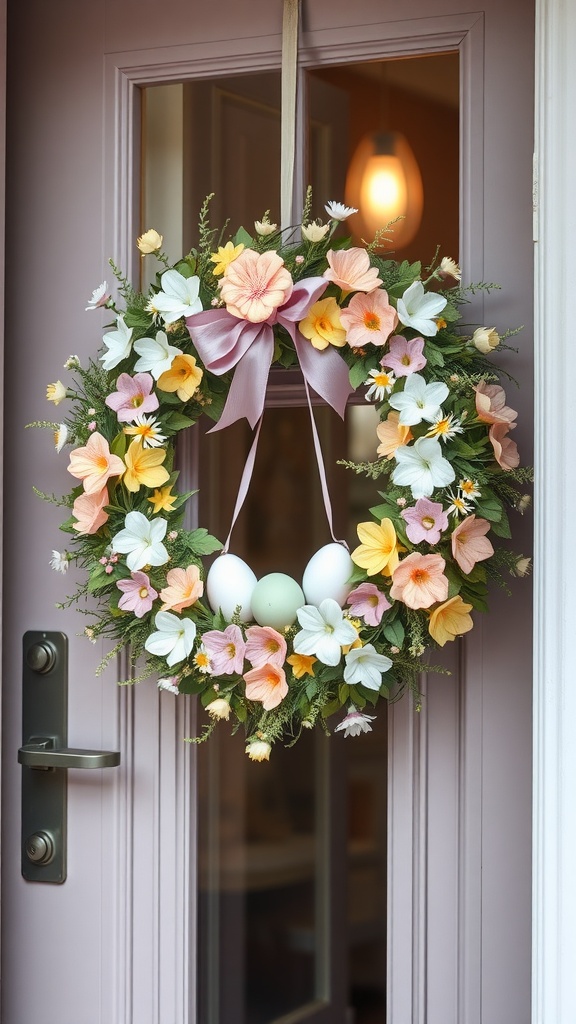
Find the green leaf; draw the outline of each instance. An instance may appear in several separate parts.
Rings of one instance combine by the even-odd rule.
[[[350,692],[350,687],[345,683],[341,683],[338,689],[338,695],[340,704],[343,705],[348,701]]]
[[[364,362],[361,358],[351,366],[349,372],[349,377],[351,386],[355,390],[364,383],[367,377],[367,371]]]
[[[507,514],[506,514],[503,509],[500,521],[492,522],[491,528],[493,533],[497,536],[506,539],[510,539],[512,535]]]
[[[184,259],[180,261],[175,265],[174,269],[179,273],[185,278],[191,278],[194,272],[188,261]]]
[[[236,232],[233,238],[233,242],[235,246],[242,244],[249,248],[253,247],[254,243],[253,237],[249,234],[245,228],[241,226]]]
[[[172,411],[163,417],[163,424],[174,432],[182,430],[194,424],[196,421],[190,417],[177,411]]]
[[[483,495],[477,502],[476,507],[476,511],[479,516],[489,520],[492,524],[499,522],[502,518],[504,511],[502,503],[496,497],[487,497]],[[496,529],[492,525],[492,530]]]
[[[318,689],[317,683],[315,679],[311,678],[306,685],[306,693],[308,700],[312,701],[316,694]]]
[[[110,445],[110,449],[111,453],[123,459],[126,453],[127,447],[127,435],[122,431],[116,435]]]
[[[202,527],[195,530],[188,534],[186,539],[187,547],[193,552],[198,555],[207,555],[222,549],[222,543],[214,537],[208,533],[206,529]]]
[[[391,645],[401,648],[403,645],[405,637],[405,629],[400,619],[396,619],[395,621],[384,624],[383,631],[384,635]]]

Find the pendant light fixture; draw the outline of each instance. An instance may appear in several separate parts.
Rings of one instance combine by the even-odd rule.
[[[354,233],[369,242],[378,230],[397,218],[402,218],[393,225],[391,237],[393,249],[398,249],[407,245],[414,237],[420,225],[423,209],[423,191],[421,174],[411,147],[403,135],[395,131],[380,131],[364,136],[354,154],[347,174],[345,194],[346,205],[357,209],[358,213],[349,218],[349,223]]]

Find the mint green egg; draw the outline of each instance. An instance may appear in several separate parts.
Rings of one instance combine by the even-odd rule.
[[[256,622],[263,626],[269,626],[281,631],[287,626],[293,625],[296,620],[296,611],[306,603],[303,591],[297,582],[288,575],[281,573],[271,573],[259,580],[252,593],[251,602],[252,613]]]

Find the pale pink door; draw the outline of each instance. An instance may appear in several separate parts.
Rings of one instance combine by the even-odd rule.
[[[196,1019],[196,951],[194,759],[181,737],[194,731],[194,708],[186,701],[173,702],[148,683],[131,690],[116,688],[117,664],[96,680],[93,672],[105,651],[76,636],[84,622],[72,611],[55,610],[64,588],[48,564],[61,512],[32,495],[32,485],[57,494],[69,488],[65,467],[44,436],[23,429],[27,422],[45,417],[44,388],[72,352],[85,361],[100,344],[100,314],[84,314],[85,300],[103,277],[108,255],[133,272],[132,240],[139,226],[139,94],[150,83],[279,68],[281,0],[229,0],[203,5],[176,0],[101,0],[88,6],[69,1],[17,0],[10,7],[5,504],[6,574],[4,587],[5,705],[3,840],[3,1022],[11,1024],[192,1024]],[[389,905],[389,1024],[526,1024],[529,1015],[530,793],[530,663],[529,598],[517,590],[511,603],[494,594],[494,612],[463,651],[454,677],[430,681],[423,712],[416,717],[407,701],[395,708],[391,723]],[[504,289],[485,316],[501,325],[526,324],[519,357],[506,363],[525,386],[519,409],[527,411],[530,376],[531,268],[532,10],[524,0],[486,0],[481,11],[472,0],[407,0],[401,7],[386,0],[317,0],[304,6],[303,67],[458,49],[461,63],[461,259],[466,279],[499,281]],[[20,873],[20,780],[22,637],[29,630],[60,630],[70,641],[69,741],[71,746],[121,750],[122,767],[90,772],[70,771],[68,793],[68,876],[64,885],[25,882]],[[525,459],[529,458],[528,416],[518,438]],[[327,1001],[324,1019],[342,1024],[341,1011]]]

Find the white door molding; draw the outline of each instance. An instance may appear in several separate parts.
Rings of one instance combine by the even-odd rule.
[[[534,743],[533,1024],[571,1024],[576,1018],[576,988],[573,981],[576,956],[576,684],[573,663],[576,596],[572,566],[576,480],[573,444],[573,382],[576,377],[573,298],[576,279],[576,215],[574,110],[576,106],[576,69],[573,58],[576,35],[576,7],[571,3],[536,0],[536,90],[537,242],[535,247],[536,301],[535,336],[536,439],[535,632]]]

